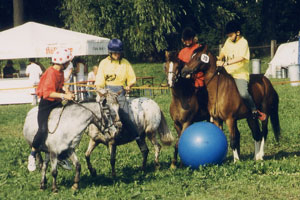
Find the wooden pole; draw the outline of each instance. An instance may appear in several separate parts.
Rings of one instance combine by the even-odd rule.
[[[271,40],[271,59],[274,57],[277,46],[277,44],[276,40]]]

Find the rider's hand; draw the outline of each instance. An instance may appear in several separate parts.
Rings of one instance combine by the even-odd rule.
[[[73,93],[67,92],[69,93],[64,94],[64,98],[67,100],[73,100],[75,95]]]
[[[224,66],[225,62],[223,61],[217,61],[216,64],[219,68],[220,67]]]
[[[130,86],[125,86],[125,88],[124,88],[126,92],[130,92],[131,88]]]

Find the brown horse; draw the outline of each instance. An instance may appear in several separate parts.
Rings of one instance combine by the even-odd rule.
[[[205,88],[195,89],[193,84],[193,80],[180,77],[182,67],[184,66],[184,63],[178,59],[178,52],[166,52],[165,72],[168,78],[168,84],[171,89],[172,97],[170,108],[170,113],[171,117],[174,122],[174,126],[177,132],[178,136],[177,141],[175,145],[174,157],[172,161],[171,168],[175,168],[176,167],[178,151],[178,145],[179,139],[184,130],[195,121],[209,120],[209,117],[207,109],[207,93]],[[202,96],[202,99],[197,97]]]
[[[268,128],[267,130],[268,122],[268,117],[270,116],[273,129],[277,142],[279,141],[280,131],[280,127],[278,113],[278,108],[279,100],[278,95],[271,83],[264,75],[250,75],[249,87],[249,91],[252,96],[257,108],[267,114],[267,119],[262,122],[262,131],[261,133],[258,120],[253,118],[251,113],[247,108],[239,94],[233,77],[227,73],[223,67],[216,67],[216,58],[207,49],[206,45],[195,50],[190,62],[186,64],[182,70],[182,76],[186,77],[186,76],[202,70],[205,75],[205,82],[208,93],[208,110],[213,119],[214,123],[221,128],[224,120],[227,125],[230,133],[230,145],[233,151],[234,162],[235,161],[239,160],[240,148],[240,133],[237,127],[237,120],[239,119],[246,118],[249,126],[252,132],[252,135],[255,141],[255,160],[263,160],[264,152],[264,143],[267,138]]]

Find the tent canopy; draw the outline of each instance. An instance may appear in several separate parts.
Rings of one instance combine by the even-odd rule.
[[[34,58],[50,57],[56,48],[63,47],[71,49],[74,56],[89,55],[104,55],[108,54],[107,47],[109,40],[110,39],[77,32],[41,24],[33,22],[29,22],[22,25],[0,32],[0,59]]]
[[[276,78],[276,68],[286,67],[284,68],[286,68],[291,65],[298,64],[299,48],[299,41],[295,41],[293,42],[285,43],[280,45],[277,50],[273,58],[269,64],[269,66],[264,76]]]

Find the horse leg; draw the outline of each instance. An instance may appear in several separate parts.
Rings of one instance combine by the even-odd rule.
[[[161,146],[158,142],[156,138],[156,134],[155,133],[157,132],[150,132],[146,134],[148,138],[154,146],[155,150],[155,168],[158,169],[160,168],[159,157],[160,152],[161,148]]]
[[[223,120],[217,119],[213,120],[212,122],[222,130],[223,130]]]
[[[109,142],[108,146],[110,154],[110,162],[112,170],[112,177],[116,177],[115,167],[116,151],[116,144],[112,142]]]
[[[230,144],[231,148],[233,151],[233,156],[234,162],[235,164],[238,160],[239,162],[240,148],[240,132],[238,130],[237,125],[237,121],[235,119],[231,118],[230,118],[226,120],[226,123],[228,127],[230,135]]]
[[[92,152],[98,144],[97,142],[96,142],[92,139],[90,139],[87,151],[86,150],[85,156],[87,164],[89,170],[91,175],[95,177],[97,175],[96,171],[92,166],[91,162],[90,161],[90,156]]]
[[[50,157],[49,153],[46,153],[45,155],[45,159],[44,161],[41,170],[42,168],[42,178],[40,184],[40,189],[43,189],[43,191],[46,187],[47,182],[46,173],[48,166],[49,160],[50,162]]]
[[[263,160],[264,154],[264,145],[267,138],[268,130],[268,116],[267,119],[263,121],[262,122],[262,137],[261,141],[255,141],[255,154],[254,159],[257,160]]]
[[[182,128],[181,124],[178,122],[177,124],[175,121],[174,126],[177,132],[178,136],[178,138],[176,143],[174,147],[174,155],[170,168],[172,169],[176,169],[177,160],[178,154],[178,145],[181,134]]]
[[[254,159],[257,160],[263,160],[263,152],[264,140],[262,136],[262,134],[259,127],[259,123],[257,119],[252,119],[254,118],[250,117],[246,119],[248,120],[247,121],[252,133],[253,138],[255,141],[255,154]],[[261,148],[262,146],[262,150]]]
[[[72,187],[73,190],[77,190],[79,187],[80,176],[81,168],[81,164],[80,164],[76,155],[74,151],[73,151],[71,155],[70,154],[70,158],[72,162],[75,167],[76,170],[75,174],[74,183]]]
[[[57,185],[56,182],[57,174],[58,176],[57,165],[58,161],[57,154],[56,154],[52,152],[50,153],[51,169],[51,173],[53,177],[52,186],[52,192],[57,193],[58,191]]]
[[[149,151],[149,150],[145,141],[145,133],[143,133],[140,137],[140,139],[135,141],[137,142],[137,143],[142,154],[143,158],[142,167],[142,169],[145,173],[146,167],[147,159]]]
[[[43,157],[42,159],[41,153],[39,150],[36,154],[36,158],[38,163],[39,168],[42,169],[43,165],[44,161],[43,163]]]

